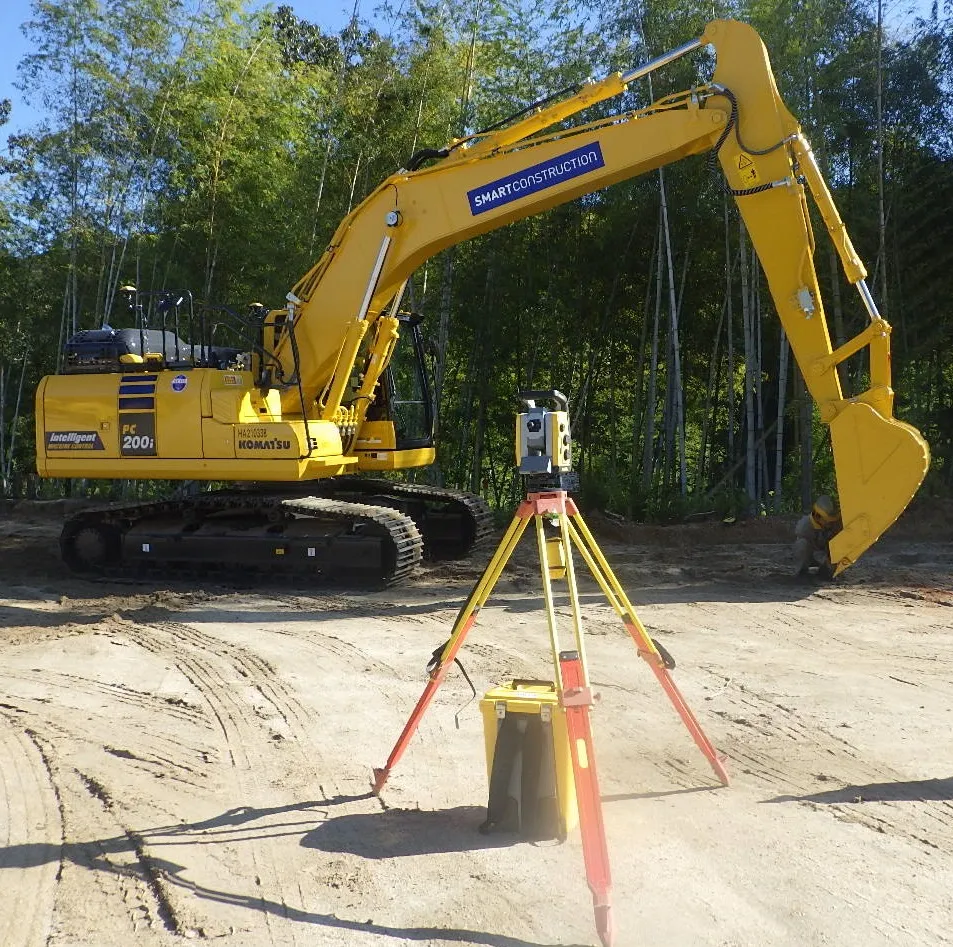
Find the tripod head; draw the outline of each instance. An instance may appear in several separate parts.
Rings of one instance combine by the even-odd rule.
[[[519,399],[527,406],[527,411],[518,414],[516,420],[516,462],[520,473],[525,477],[527,490],[563,489],[569,490],[578,488],[578,477],[572,470],[572,446],[567,397],[556,389],[543,391],[533,390],[519,392]],[[556,406],[556,411],[537,404],[538,400],[549,402]]]

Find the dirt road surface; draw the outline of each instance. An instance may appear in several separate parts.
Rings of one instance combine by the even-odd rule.
[[[485,562],[426,567],[410,585],[364,595],[299,588],[258,589],[89,582],[69,575],[56,559],[56,517],[22,512],[0,522],[0,945],[166,945],[193,939],[224,945],[468,945],[526,947],[596,943],[578,833],[561,845],[478,835],[487,796],[481,717],[459,672],[452,671],[380,800],[367,793],[372,767],[382,765],[426,681],[424,668]],[[602,547],[650,630],[679,661],[674,677],[711,738],[726,755],[733,783],[722,789],[594,584],[582,584],[591,674],[602,697],[594,716],[619,947],[953,945],[953,543],[948,523],[927,520],[915,535],[902,524],[835,584],[798,583],[788,575],[787,524],[600,531]],[[461,655],[480,693],[513,676],[550,677],[551,659],[532,547],[526,543],[501,582]]]

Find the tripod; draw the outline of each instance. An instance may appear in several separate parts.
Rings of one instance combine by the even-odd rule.
[[[586,661],[581,617],[571,546],[575,546],[636,645],[638,655],[649,665],[694,740],[724,786],[729,778],[717,751],[702,730],[671,677],[672,659],[648,634],[575,505],[564,490],[530,493],[518,508],[495,553],[456,618],[451,634],[430,673],[430,678],[384,767],[374,770],[373,792],[379,794],[418,726],[421,719],[531,520],[535,523],[545,607],[551,643],[555,679],[561,705],[565,709],[587,880],[592,895],[596,925],[603,946],[612,945],[612,927],[610,898],[611,880],[589,715],[593,700]],[[574,650],[560,651],[552,579],[566,581],[572,617]],[[544,530],[545,519],[558,525],[558,537],[547,539]]]

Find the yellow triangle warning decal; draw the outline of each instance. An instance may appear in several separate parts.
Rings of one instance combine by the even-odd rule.
[[[737,162],[737,167],[741,181],[743,186],[747,188],[753,187],[759,185],[760,181],[758,170],[750,156],[743,152],[738,155]]]

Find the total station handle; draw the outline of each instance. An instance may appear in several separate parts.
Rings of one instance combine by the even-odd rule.
[[[529,390],[519,392],[518,398],[522,401],[531,409],[536,408],[536,402],[543,400],[553,401],[557,405],[557,409],[561,411],[568,411],[568,398],[558,390],[554,389],[548,390]]]

